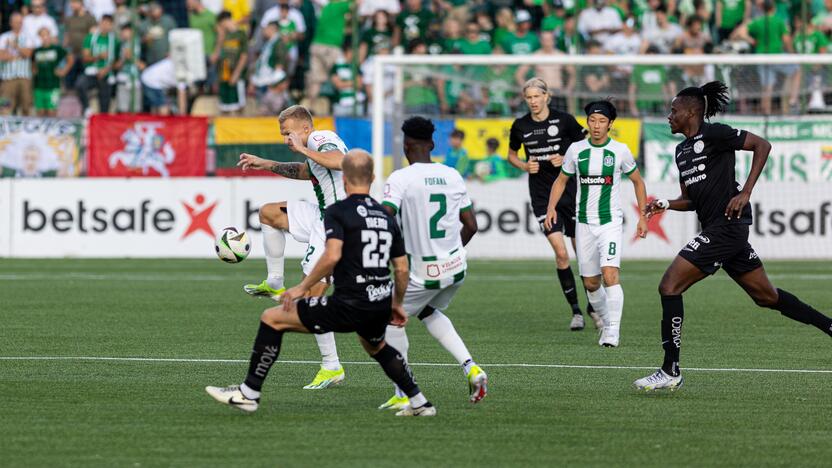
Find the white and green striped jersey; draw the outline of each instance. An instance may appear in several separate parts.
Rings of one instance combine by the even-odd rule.
[[[413,261],[431,262],[444,259],[464,253],[461,237],[462,224],[460,220],[460,213],[472,209],[472,203],[468,195],[464,181],[460,174],[454,169],[439,163],[417,163],[393,172],[389,177],[384,188],[383,204],[393,208],[400,216],[406,251]],[[464,276],[463,270],[457,278],[449,278],[451,283],[461,280]],[[414,278],[424,282],[426,287],[430,286],[426,278]],[[447,286],[435,281],[437,288]]]
[[[562,171],[568,175],[577,177],[577,189],[576,201],[578,222],[594,225],[603,225],[614,221],[621,222],[623,217],[619,191],[621,174],[629,175],[638,168],[630,149],[624,144],[609,138],[605,144],[595,146],[588,139],[573,143],[565,154]]]
[[[20,49],[34,49],[34,41],[25,34],[16,34],[11,30],[0,35],[0,49],[5,50],[11,54],[13,58],[7,61],[0,63],[0,80],[25,79],[30,79],[32,75],[32,68],[31,59],[23,57],[20,53]]]
[[[322,216],[326,208],[338,201],[346,198],[343,181],[342,171],[329,169],[308,158],[306,162],[310,173],[310,177]],[[307,147],[313,151],[324,152],[338,150],[345,154],[348,152],[347,147],[338,135],[328,130],[312,131],[307,141]]]

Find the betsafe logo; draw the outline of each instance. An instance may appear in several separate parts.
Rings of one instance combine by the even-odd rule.
[[[135,204],[115,206],[102,206],[80,198],[74,204],[45,208],[25,198],[22,203],[22,231],[29,233],[41,233],[51,231],[61,234],[74,233],[86,234],[127,233],[137,234],[150,233],[158,233],[162,234],[182,232],[181,241],[200,233],[213,238],[215,232],[211,225],[210,219],[220,200],[209,203],[203,194],[197,192],[192,200],[180,200],[182,208],[167,206],[149,199],[140,200]],[[178,219],[187,219],[187,226],[183,229],[176,229],[185,222],[177,222]]]

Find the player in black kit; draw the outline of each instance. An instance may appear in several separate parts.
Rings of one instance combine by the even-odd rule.
[[[791,319],[814,326],[832,336],[832,320],[789,293],[772,285],[757,254],[748,242],[752,214],[749,202],[752,191],[766,163],[771,147],[768,141],[752,133],[722,124],[704,121],[723,111],[728,103],[727,89],[722,82],[710,82],[703,86],[683,89],[673,100],[668,118],[672,134],[681,133],[687,138],[676,147],[676,162],[680,176],[681,196],[675,200],[655,200],[644,209],[648,217],[667,209],[679,211],[696,211],[703,230],[681,250],[664,274],[659,287],[663,312],[661,327],[662,343],[665,354],[663,366],[653,374],[635,381],[634,385],[641,390],[669,389],[674,390],[684,383],[679,367],[683,310],[682,292],[722,267],[734,281],[742,287],[758,306],[774,309]],[[752,169],[742,190],[735,179],[735,152],[741,150],[753,151]]]
[[[522,93],[530,112],[513,122],[510,133],[508,160],[513,166],[529,173],[529,190],[532,209],[541,229],[555,252],[557,273],[563,291],[572,311],[571,330],[580,330],[584,328],[584,320],[580,309],[574,276],[570,266],[569,256],[563,236],[570,237],[575,248],[576,183],[574,178],[570,178],[565,191],[557,207],[558,215],[556,223],[548,230],[544,225],[552,186],[560,173],[564,155],[571,143],[585,139],[585,132],[572,115],[551,107],[547,84],[541,78],[532,78],[523,85]],[[590,304],[586,310],[599,329],[603,327],[603,321],[592,309]],[[522,161],[517,155],[522,145],[525,149],[526,161]]]
[[[342,164],[345,190],[349,197],[326,208],[324,223],[326,242],[324,254],[314,268],[299,285],[286,291],[282,297],[283,305],[268,309],[263,313],[251,356],[248,372],[243,384],[226,387],[206,387],[206,391],[216,400],[247,412],[253,412],[258,408],[261,389],[271,367],[278,357],[284,332],[316,333],[339,332],[356,332],[363,347],[381,365],[386,375],[409,396],[410,405],[396,414],[400,416],[434,416],[437,412],[420,391],[405,360],[398,351],[384,342],[387,325],[404,326],[408,318],[401,305],[409,277],[408,264],[402,236],[397,223],[368,193],[373,177],[373,162],[369,154],[361,150],[352,150],[344,158]],[[310,288],[330,274],[334,277],[334,292],[332,296],[303,298]],[[395,277],[392,281],[388,264],[393,263]]]

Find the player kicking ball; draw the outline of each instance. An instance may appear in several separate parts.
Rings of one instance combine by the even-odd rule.
[[[267,170],[287,178],[311,181],[317,200],[317,204],[305,201],[296,201],[269,203],[262,206],[259,211],[268,275],[267,279],[258,284],[245,284],[244,289],[249,295],[269,297],[279,302],[284,291],[284,256],[287,231],[297,241],[308,245],[306,254],[301,263],[304,275],[308,275],[322,255],[325,241],[322,214],[328,206],[345,198],[341,168],[343,157],[347,150],[345,144],[333,131],[314,131],[312,116],[304,106],[291,106],[280,113],[278,118],[281,132],[290,150],[306,157],[306,162],[281,163],[243,153],[237,165],[244,169]],[[334,334],[315,334],[316,340],[322,356],[322,365],[313,381],[303,389],[323,389],[343,382],[345,374],[338,357]],[[320,296],[324,294],[328,286],[324,278],[320,283],[313,285],[310,292],[311,296]]]
[[[558,279],[572,314],[570,329],[576,331],[584,329],[584,318],[579,306],[577,290],[564,237],[571,237],[575,249],[575,207],[574,203],[575,183],[571,179],[565,188],[568,194],[557,207],[560,215],[555,223],[546,228],[544,224],[551,189],[560,172],[564,154],[573,143],[585,140],[584,130],[572,115],[550,107],[550,97],[547,84],[543,79],[536,77],[527,81],[522,88],[522,95],[530,112],[515,120],[511,126],[508,157],[510,164],[529,173],[528,179],[531,207],[542,232],[546,237],[555,253]],[[603,328],[603,321],[590,305],[586,312],[594,320],[596,328]],[[519,160],[518,153],[522,145],[525,151],[527,161]]]
[[[469,384],[469,399],[473,404],[483,399],[487,393],[487,375],[476,363],[448,317],[444,313],[463,282],[466,274],[466,257],[464,247],[477,231],[477,224],[463,179],[455,169],[431,161],[430,154],[434,148],[433,135],[435,128],[430,120],[420,117],[412,117],[404,122],[402,128],[404,153],[410,165],[391,174],[384,188],[383,205],[393,217],[400,212],[405,246],[411,262],[411,271],[403,306],[408,316],[419,318],[430,333],[460,364]],[[390,325],[387,330],[387,341],[407,358],[409,342],[404,328]],[[396,387],[394,395],[378,409],[399,409],[408,405],[408,398],[400,388]]]
[[[588,104],[585,108],[590,139],[572,143],[565,155],[560,173],[552,188],[545,223],[548,228],[557,222],[558,214],[557,207],[565,191],[570,177],[575,176],[577,180],[577,220],[576,237],[579,271],[591,305],[604,321],[598,345],[608,347],[618,347],[620,340],[620,329],[624,300],[624,295],[619,278],[622,244],[623,214],[620,198],[621,174],[627,175],[632,182],[640,212],[644,210],[646,202],[646,189],[631,151],[626,145],[609,137],[609,131],[617,116],[616,108],[610,101],[597,101]],[[647,222],[645,216],[641,214],[637,226],[637,234],[643,238],[647,232]]]
[[[832,336],[832,320],[789,293],[772,285],[757,254],[748,241],[749,227],[752,223],[751,194],[768,158],[771,148],[770,143],[756,134],[718,123],[704,122],[725,109],[729,101],[726,85],[715,80],[700,87],[685,88],[673,99],[668,117],[671,133],[681,133],[687,138],[676,146],[675,159],[680,176],[681,197],[674,200],[655,200],[646,207],[648,217],[666,210],[695,211],[703,230],[681,250],[666,271],[659,285],[662,307],[661,331],[664,362],[656,372],[633,383],[637,389],[648,391],[662,389],[675,390],[684,383],[679,366],[679,362],[684,314],[682,295],[686,290],[722,267],[734,281],[742,287],[758,306],[776,310],[792,320],[811,325]],[[751,172],[741,190],[735,179],[735,152],[741,150],[753,151]]]
[[[435,416],[436,410],[420,391],[404,358],[394,347],[385,343],[385,333],[388,323],[404,327],[408,317],[401,306],[409,275],[403,238],[396,222],[368,193],[373,177],[373,161],[368,153],[354,149],[342,160],[347,197],[326,208],[325,220],[326,238],[325,249],[312,270],[299,285],[283,293],[282,305],[268,309],[263,313],[251,356],[247,376],[242,384],[225,387],[206,387],[207,393],[216,400],[246,412],[258,410],[262,386],[273,364],[278,360],[284,332],[316,333],[355,332],[364,348],[381,366],[387,376],[408,395],[410,405],[395,414],[399,416]],[[304,298],[311,288],[330,274],[334,276],[334,292],[332,296]],[[389,262],[393,264],[394,280],[390,278]]]

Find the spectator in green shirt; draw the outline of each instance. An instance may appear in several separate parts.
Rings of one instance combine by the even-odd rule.
[[[277,20],[268,24],[261,30],[265,41],[255,62],[249,86],[249,94],[253,93],[256,97],[261,115],[274,115],[283,110],[288,102],[288,72],[289,53],[286,43],[281,37],[279,33],[280,26]]]
[[[439,99],[437,87],[442,84],[437,82],[429,71],[413,69],[404,72],[404,98],[405,112],[411,114],[418,114],[435,115],[439,113]],[[415,55],[427,55],[427,46],[424,41],[417,39],[408,44],[408,53]]]
[[[423,7],[422,0],[406,0],[405,5],[396,20],[396,26],[393,38],[393,43],[395,46],[407,44],[414,40],[425,40],[427,36],[430,26],[436,19],[434,14],[429,10]]]
[[[75,88],[85,114],[89,112],[89,104],[88,91],[93,88],[97,88],[98,92],[99,112],[106,113],[110,112],[110,105],[115,77],[113,73],[118,54],[119,45],[117,36],[113,29],[114,21],[112,15],[103,15],[96,29],[87,35],[84,41],[82,56],[85,64],[84,75],[78,78],[75,84]]]
[[[829,40],[825,34],[819,30],[810,22],[805,24],[799,16],[793,18],[793,28],[796,33],[794,39],[794,48],[797,53],[804,54],[822,54],[827,53],[828,49]],[[823,88],[824,66],[816,64],[814,65],[805,65],[799,72],[800,78],[797,80],[805,85],[810,92],[810,97],[808,106],[810,110],[818,110],[826,108],[823,93]]]
[[[204,84],[208,90],[213,86],[217,79],[216,68],[210,65],[210,56],[215,49],[217,37],[216,24],[216,16],[211,11],[204,7],[201,0],[188,0],[187,5],[189,13],[189,27],[196,29],[202,32],[203,44],[206,63],[207,76]]]
[[[751,12],[751,0],[716,0],[716,6],[715,17],[717,29],[717,43],[729,38],[736,27],[749,19]]]
[[[128,23],[122,26],[120,32],[120,46],[119,57],[115,65],[117,71],[116,78],[116,107],[118,112],[124,113],[142,111],[142,94],[140,80],[140,74],[146,66],[141,59],[142,54],[141,43],[135,35],[132,25]]]
[[[574,15],[568,14],[564,19],[564,23],[562,28],[556,32],[555,40],[557,49],[569,55],[576,55],[582,52],[584,47],[582,35],[577,31],[577,19]]]
[[[462,24],[457,20],[453,18],[447,18],[443,24],[442,32],[443,38],[443,51],[447,53],[453,53],[453,51],[457,50],[460,43],[464,41],[463,36]]]
[[[494,47],[500,47],[504,40],[512,33],[516,32],[517,28],[512,10],[508,8],[502,8],[496,12],[495,18],[496,26],[493,30],[492,35],[492,42]]]
[[[553,32],[557,33],[563,26],[567,13],[562,0],[556,0],[549,4],[548,2],[544,4],[544,11],[546,12],[546,16],[542,19],[540,30],[546,32]]]
[[[356,76],[353,69],[353,53],[351,40],[347,39],[344,43],[342,50],[342,57],[337,60],[330,73],[330,80],[335,90],[335,95],[331,113],[336,116],[347,116],[354,115],[354,107],[358,105],[358,112],[363,113],[364,94],[359,90],[363,88],[360,73],[357,77],[358,88],[356,88]]]
[[[450,135],[448,152],[444,159],[443,163],[447,166],[454,168],[465,178],[470,177],[470,165],[467,150],[462,146],[465,136],[465,134],[461,129],[455,128]]]
[[[341,55],[341,47],[344,41],[346,20],[348,15],[353,9],[353,0],[336,0],[328,3],[321,10],[314,36],[309,50],[310,62],[309,70],[306,75],[306,96],[310,99],[315,99],[319,97],[321,85],[329,79],[329,73],[333,66]]]
[[[392,49],[392,44],[393,30],[389,13],[383,10],[377,10],[372,17],[372,23],[369,29],[365,29],[361,34],[360,38],[359,55],[359,62],[364,63],[368,56],[377,54],[379,48]]]
[[[455,53],[470,55],[476,55],[478,54],[487,55],[492,53],[492,48],[489,42],[482,37],[480,27],[477,22],[469,22],[465,28],[465,36],[457,43]]]
[[[503,157],[498,154],[499,142],[496,138],[489,138],[486,143],[488,153],[484,159],[476,163],[474,171],[477,178],[485,182],[493,182],[508,179],[515,176],[509,172],[507,161]]]
[[[515,33],[508,33],[499,44],[504,53],[515,55],[528,55],[540,48],[540,42],[536,34],[531,31],[531,16],[527,10],[519,10],[516,15],[516,19],[517,29]]]
[[[55,116],[58,103],[60,98],[61,80],[72,68],[74,60],[72,55],[68,55],[66,50],[57,44],[57,38],[52,36],[49,28],[43,27],[39,32],[42,45],[34,50],[32,57],[33,67],[34,108],[38,116]],[[65,60],[64,66],[58,66]]]
[[[667,71],[665,65],[634,65],[629,86],[629,101],[631,113],[635,116],[660,114],[666,111],[666,103],[675,93],[675,87],[672,81],[668,79]],[[646,54],[651,55],[660,53],[658,47],[650,44],[646,50]]]

